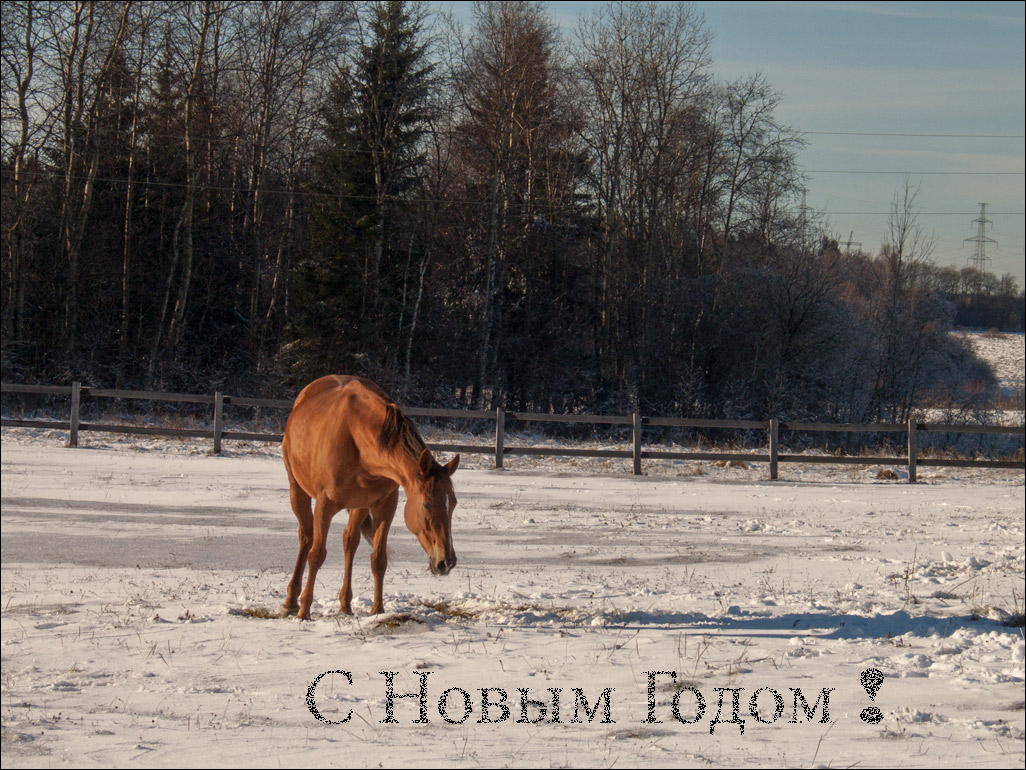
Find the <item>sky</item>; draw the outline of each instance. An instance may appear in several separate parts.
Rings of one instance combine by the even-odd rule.
[[[918,191],[918,222],[934,242],[933,260],[939,265],[967,266],[977,234],[981,203],[987,203],[986,250],[990,272],[1014,275],[1020,288],[1026,287],[1026,139],[1026,4],[1019,2],[695,2],[711,34],[712,74],[725,81],[760,72],[783,96],[777,115],[780,122],[803,132],[808,143],[799,158],[808,186],[807,206],[824,213],[834,236],[874,253],[887,238],[889,213],[906,180]],[[597,2],[549,2],[546,7],[567,35],[572,33],[578,17],[604,5]],[[469,20],[470,2],[439,2],[459,19]]]

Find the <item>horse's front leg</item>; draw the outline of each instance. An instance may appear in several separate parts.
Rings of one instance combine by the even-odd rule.
[[[341,507],[325,498],[321,497],[316,500],[313,519],[313,535],[308,554],[308,572],[307,583],[299,598],[299,605],[298,618],[302,620],[309,620],[317,574],[325,559],[327,535],[331,520]]]
[[[370,614],[380,614],[384,612],[383,605],[383,586],[384,578],[387,567],[387,537],[398,504],[398,488],[374,505],[372,525],[373,533],[373,544],[371,556],[371,566],[374,579],[374,600]]]
[[[351,604],[353,594],[352,587],[352,573],[355,555],[361,539],[361,528],[365,518],[371,513],[369,508],[355,508],[350,510],[350,517],[344,533],[344,575],[342,587],[339,594],[340,612],[352,615]]]

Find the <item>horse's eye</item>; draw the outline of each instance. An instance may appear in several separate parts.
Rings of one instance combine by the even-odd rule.
[[[429,511],[429,512],[433,510],[433,506],[431,502],[425,501],[423,504],[425,510]]]

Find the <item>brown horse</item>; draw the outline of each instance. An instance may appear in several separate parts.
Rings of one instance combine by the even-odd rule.
[[[308,385],[297,398],[286,425],[282,449],[289,480],[291,505],[299,523],[299,553],[284,605],[286,612],[298,611],[298,618],[309,619],[316,576],[326,556],[326,540],[331,520],[340,509],[349,508],[349,520],[344,533],[345,575],[339,596],[341,613],[351,614],[353,560],[362,534],[372,543],[371,564],[375,587],[372,614],[383,613],[382,591],[387,562],[387,536],[398,504],[398,488],[402,485],[407,499],[404,511],[406,524],[428,554],[431,573],[445,575],[457,564],[451,536],[452,513],[457,501],[450,478],[459,465],[459,454],[444,466],[436,462],[413,424],[377,385],[355,376],[326,376]],[[309,569],[307,583],[301,595],[303,568],[308,559]],[[311,498],[317,501],[311,513]]]

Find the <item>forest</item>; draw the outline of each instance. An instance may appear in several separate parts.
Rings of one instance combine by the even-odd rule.
[[[805,206],[800,132],[778,121],[779,92],[759,73],[725,82],[715,76],[705,21],[686,3],[611,3],[562,31],[539,3],[479,2],[464,26],[416,3],[218,0],[2,3],[2,372],[4,382],[84,383],[92,386],[288,397],[317,375],[346,372],[370,377],[407,404],[563,412],[645,413],[687,417],[816,419],[858,422],[901,420],[928,404],[964,413],[986,402],[994,376],[950,330],[956,324],[1023,330],[1023,294],[1012,277],[933,265],[930,240],[916,217],[916,187],[907,182],[894,192],[889,238],[876,253],[842,250],[823,215]]]

